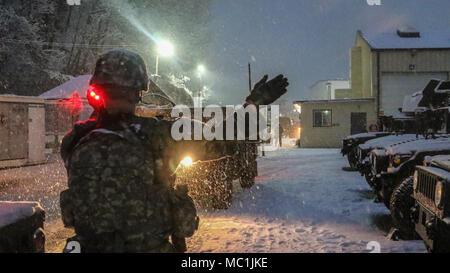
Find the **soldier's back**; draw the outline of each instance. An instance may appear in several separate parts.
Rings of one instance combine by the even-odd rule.
[[[108,251],[127,251],[138,252],[161,248],[162,243],[164,248],[173,226],[170,215],[170,186],[155,179],[155,170],[162,143],[160,137],[156,134],[160,123],[154,119],[146,119],[134,117],[129,117],[122,119],[102,122],[78,141],[71,152],[71,156],[66,162],[69,178],[70,199],[75,230],[87,248],[99,248]]]

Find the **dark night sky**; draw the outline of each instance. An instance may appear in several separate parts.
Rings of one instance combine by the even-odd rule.
[[[248,91],[247,64],[251,61],[254,81],[267,73],[272,76],[283,72],[290,80],[288,99],[308,98],[307,90],[316,80],[335,78],[349,78],[349,48],[353,45],[357,29],[370,29],[376,31],[395,29],[399,26],[410,25],[422,31],[429,29],[448,29],[450,25],[450,0],[381,0],[382,6],[369,6],[365,0],[215,0],[211,12],[213,19],[210,29],[214,39],[212,46],[215,55],[207,62],[208,72],[204,80],[212,85],[213,95],[211,101],[236,104],[242,101]]]

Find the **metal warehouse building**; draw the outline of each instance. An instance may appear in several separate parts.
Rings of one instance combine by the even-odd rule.
[[[302,147],[338,147],[343,136],[364,131],[362,125],[369,126],[374,122],[373,118],[382,115],[395,115],[402,106],[404,96],[423,90],[430,79],[448,80],[450,76],[450,30],[440,31],[427,31],[421,32],[409,27],[382,33],[357,30],[355,44],[350,50],[350,89],[335,89],[335,95],[336,101],[331,100],[317,101],[295,101],[296,109],[301,108],[302,136],[300,142]],[[319,119],[319,115],[332,119],[322,127],[314,118]],[[360,99],[371,99],[373,107],[362,105]],[[361,111],[348,113],[353,104],[360,105]],[[345,103],[346,107],[335,108],[336,103]],[[324,109],[332,110],[329,118],[322,110]],[[340,122],[334,122],[339,116]],[[308,135],[317,137],[307,137]]]

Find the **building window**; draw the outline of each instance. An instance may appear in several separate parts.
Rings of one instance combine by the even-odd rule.
[[[316,127],[331,127],[332,125],[332,110],[327,110],[313,110],[313,126]]]

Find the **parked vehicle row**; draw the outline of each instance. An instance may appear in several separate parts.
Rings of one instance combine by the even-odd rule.
[[[449,124],[449,106],[450,82],[444,81],[431,80],[422,92],[405,97],[400,120],[390,116],[391,124],[395,124],[394,129],[390,134],[369,139],[359,138],[359,135],[347,137],[343,142],[346,153],[353,165],[365,178],[377,197],[377,201],[382,202],[390,209],[394,226],[398,232],[398,238],[407,239],[423,238],[429,252],[450,252],[449,229],[450,219],[449,215],[450,199],[445,198],[450,185],[447,185],[449,176],[450,145]],[[349,152],[349,138],[358,143]],[[405,130],[397,130],[408,127],[413,128],[415,133]],[[411,126],[411,116],[415,123]]]

